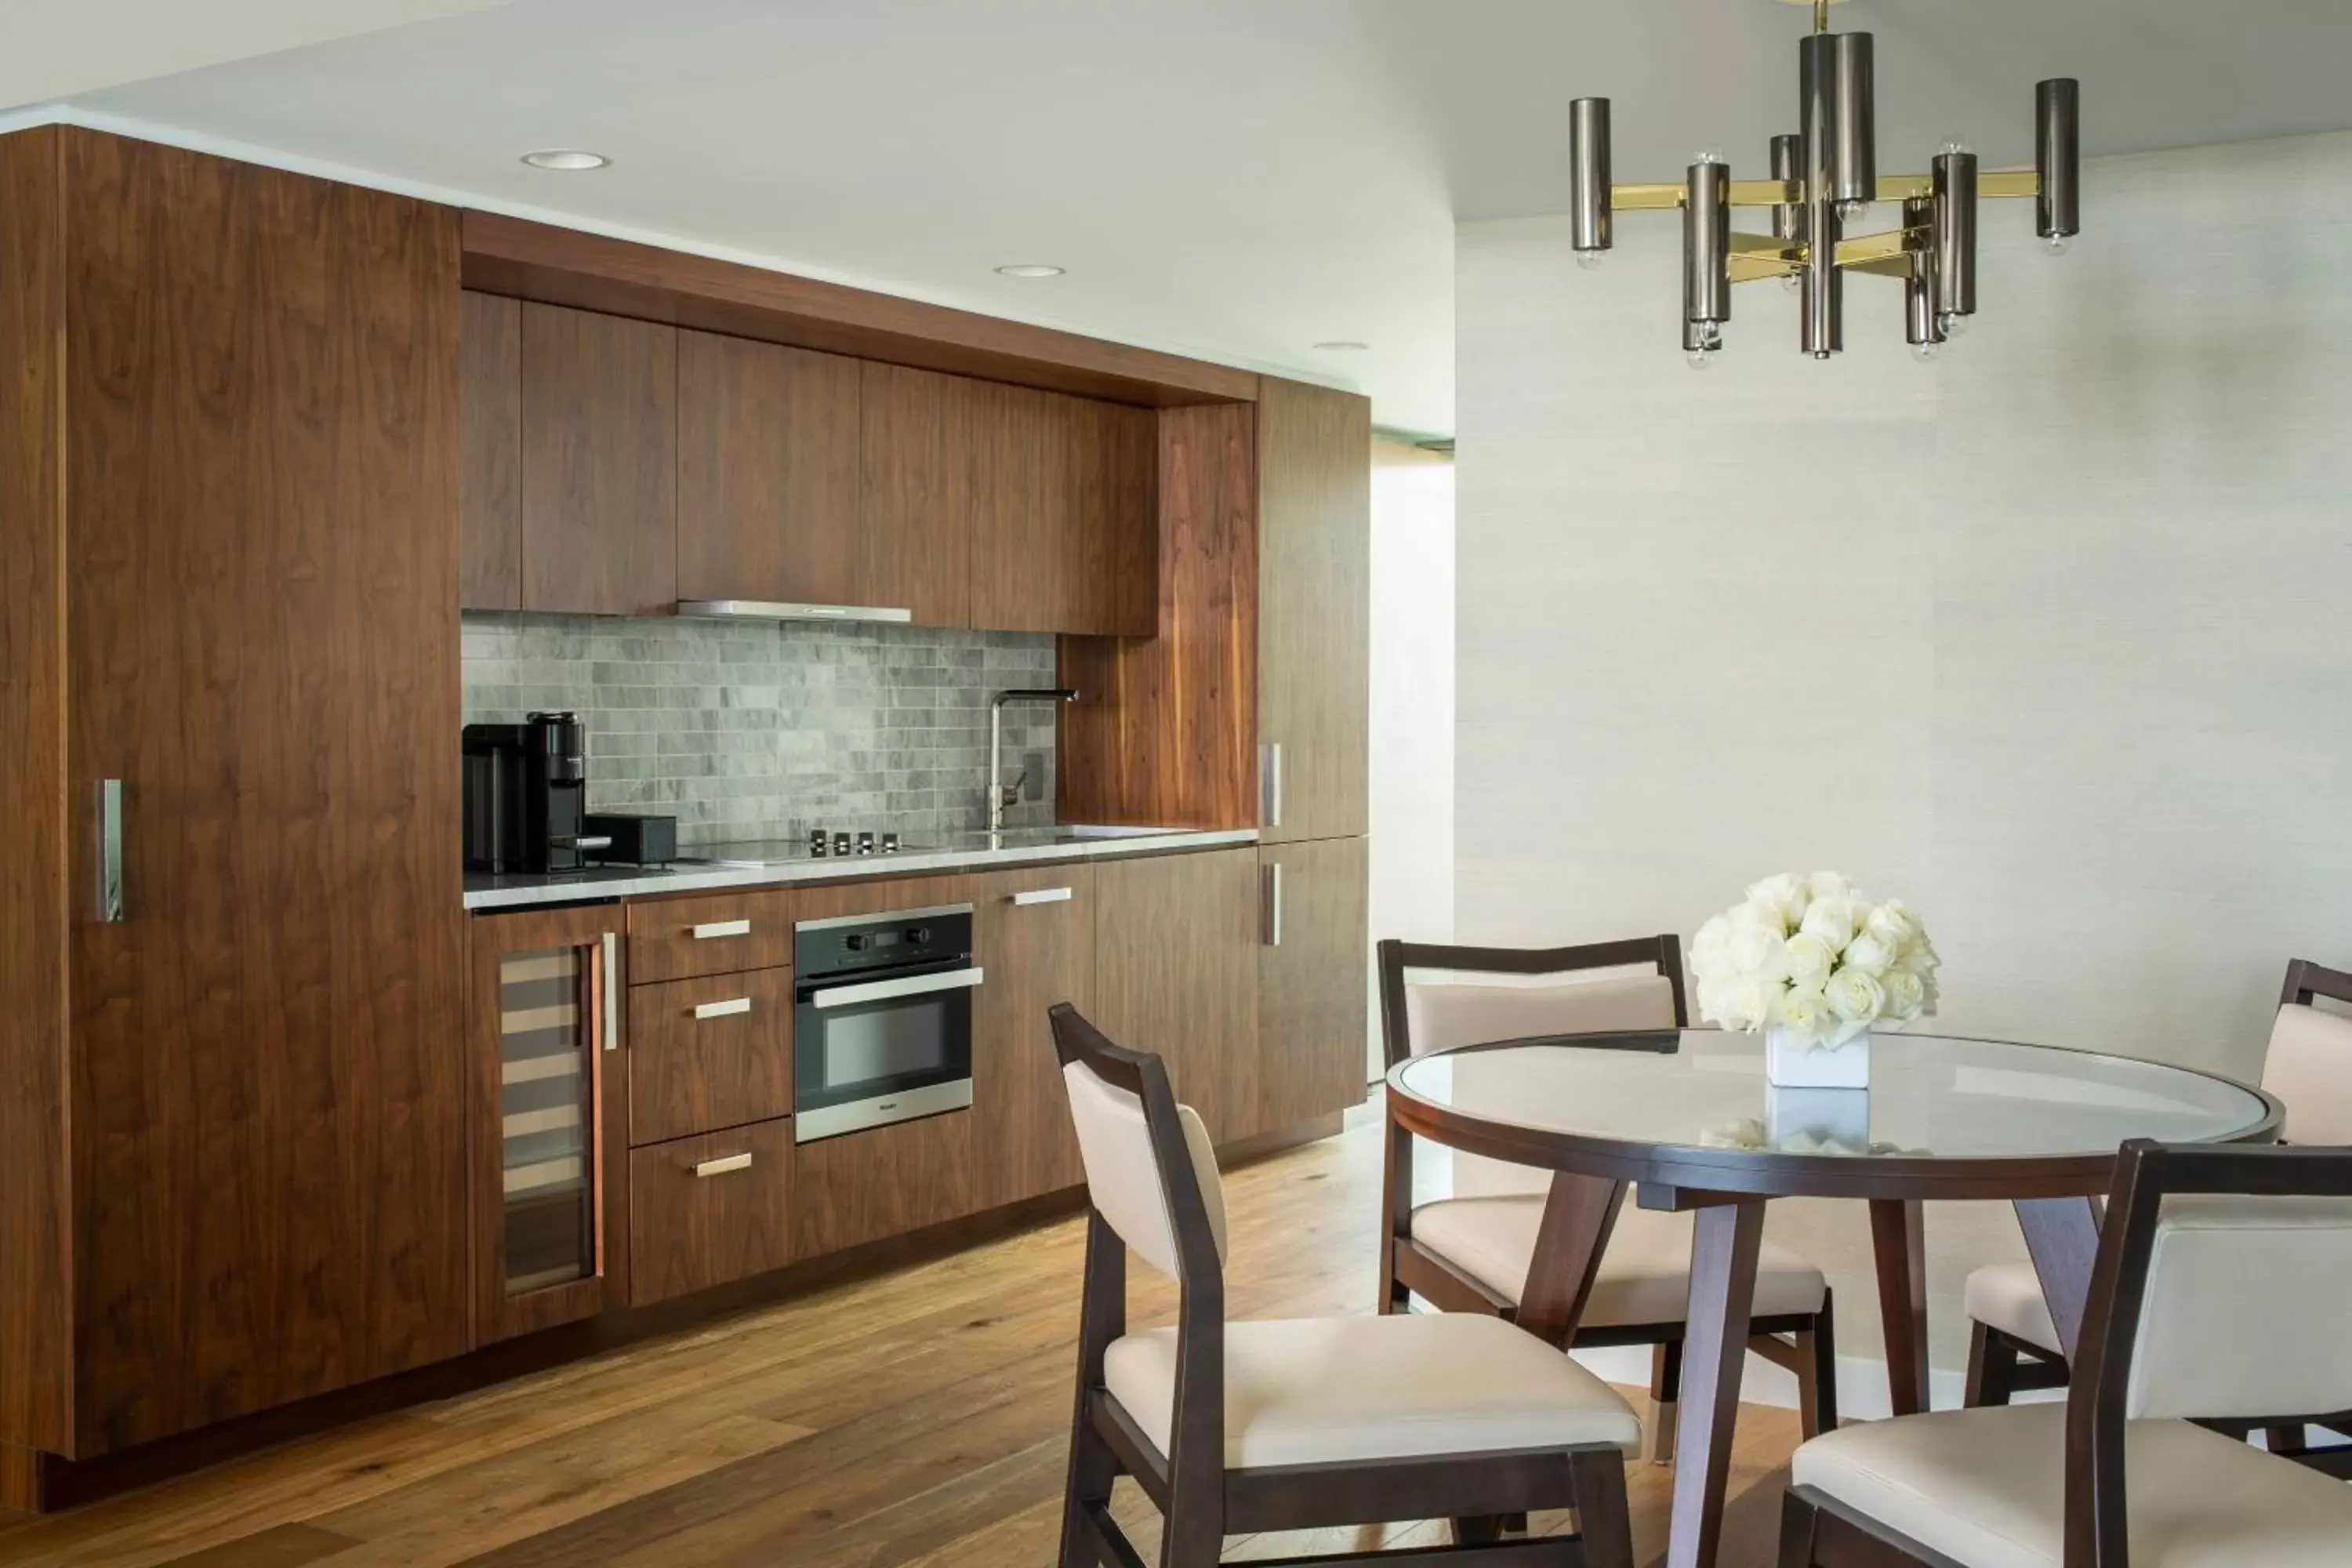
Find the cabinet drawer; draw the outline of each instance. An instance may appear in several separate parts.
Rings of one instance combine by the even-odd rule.
[[[798,1145],[793,1153],[799,1194],[794,1215],[798,1254],[814,1257],[958,1218],[975,1211],[972,1111],[961,1110]]]
[[[633,1150],[630,1156],[630,1261],[633,1305],[646,1305],[780,1268],[793,1258],[791,1212],[792,1124],[788,1119]]]
[[[697,898],[631,902],[628,908],[628,982],[632,985],[785,966],[792,964],[793,919],[787,894],[780,889]]]
[[[789,970],[771,969],[634,987],[629,995],[630,1045],[628,1055],[631,1144],[642,1145],[787,1115],[793,1109],[792,978]]]

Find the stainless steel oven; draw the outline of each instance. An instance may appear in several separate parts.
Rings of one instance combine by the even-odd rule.
[[[984,979],[972,956],[972,906],[967,904],[799,923],[794,934],[794,1142],[808,1142],[971,1106],[971,993]]]

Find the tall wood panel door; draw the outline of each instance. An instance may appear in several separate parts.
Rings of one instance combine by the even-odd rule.
[[[511,610],[522,608],[522,390],[521,303],[512,299],[468,291],[461,299],[459,393],[460,422],[460,605],[469,610]]]
[[[954,627],[971,626],[972,459],[973,381],[907,367],[867,362],[862,364],[858,602],[867,605],[907,609],[917,625]]]
[[[68,796],[74,815],[73,1080],[78,1454],[112,1449],[459,1353],[467,1342],[457,587],[458,232],[455,212],[402,197],[78,130],[65,143],[71,223],[66,248]],[[114,821],[116,909],[99,898],[102,814]]]
[[[1218,1143],[1257,1131],[1257,1019],[1258,882],[1256,851],[1245,847],[1104,862],[1097,867],[1097,1026],[1118,1044],[1163,1057],[1179,1100],[1193,1106]]]
[[[835,606],[858,605],[861,363],[845,357],[687,330],[678,340],[677,597],[689,600],[737,599]]]
[[[1257,406],[1259,449],[1259,660],[1260,824],[1265,840],[1278,842],[1360,836],[1368,832],[1370,403],[1362,396],[1265,377]]]
[[[1078,862],[992,873],[974,879],[975,955],[987,978],[974,998],[973,1056],[980,1207],[994,1206],[1077,1184],[1084,1175],[1047,1016],[1052,1006],[1066,1002],[1091,1018],[1096,1008],[1096,868]]]
[[[1258,1131],[1274,1131],[1344,1110],[1364,1100],[1369,1077],[1369,984],[1368,839],[1346,838],[1260,847],[1262,930],[1258,961]]]
[[[673,327],[528,301],[521,306],[521,431],[522,608],[532,610],[626,616],[670,615],[677,603],[677,330]]]

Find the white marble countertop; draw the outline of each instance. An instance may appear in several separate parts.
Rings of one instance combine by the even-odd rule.
[[[1073,859],[1091,859],[1253,844],[1260,837],[1256,829],[1062,826],[964,835],[940,846],[850,858],[796,857],[761,861],[713,860],[650,868],[608,867],[571,873],[508,876],[466,875],[464,907],[478,911],[719,889],[966,870]],[[688,855],[709,852],[688,847]]]

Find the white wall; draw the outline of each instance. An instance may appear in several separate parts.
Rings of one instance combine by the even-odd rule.
[[[2352,136],[2334,135],[2094,162],[2085,172],[2085,234],[2065,259],[2040,255],[2027,203],[1988,203],[1978,325],[1934,366],[1907,358],[1892,281],[1850,282],[1846,355],[1819,365],[1797,352],[1795,300],[1773,284],[1742,286],[1720,366],[1694,375],[1677,351],[1679,225],[1668,215],[1626,215],[1608,266],[1580,272],[1559,220],[1465,226],[1458,238],[1460,593],[1456,928],[1461,941],[1562,941],[1694,928],[1761,873],[1833,866],[1921,910],[1946,956],[1944,1023],[1957,1029],[2127,1052],[2252,1075],[2287,957],[2352,960],[2352,493],[2344,460],[2352,407]],[[1936,1258],[1938,1361],[1957,1356],[1957,1280],[1971,1257],[2016,1246],[1997,1214],[1948,1217]],[[1875,1343],[1857,1216],[1813,1216],[1837,1231],[1846,1348]]]

